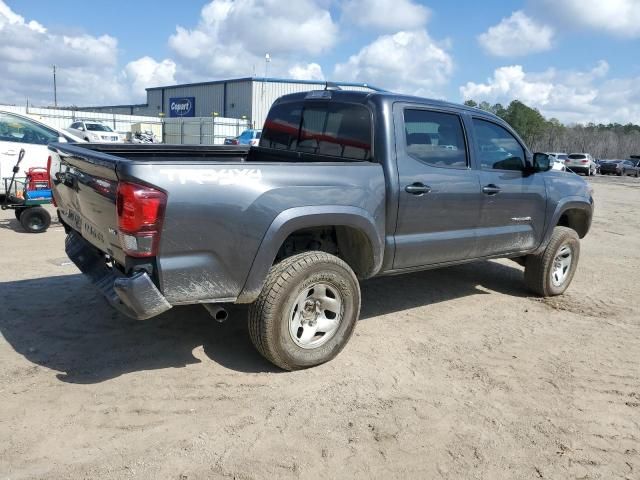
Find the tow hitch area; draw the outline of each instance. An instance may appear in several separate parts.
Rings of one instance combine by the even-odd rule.
[[[67,237],[65,244],[65,250],[70,260],[86,275],[105,297],[110,304],[120,312],[134,319],[143,320],[156,316],[168,310],[172,307],[153,283],[146,272],[138,272],[130,277],[125,276],[106,265],[104,258],[100,253],[77,233],[71,232]]]

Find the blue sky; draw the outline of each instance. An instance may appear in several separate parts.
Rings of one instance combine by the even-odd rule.
[[[264,52],[272,55],[271,76],[361,81],[402,92],[459,101],[469,98],[505,103],[516,98],[566,122],[612,121],[640,123],[640,0],[523,0],[519,1],[317,0],[224,0],[175,2],[142,0],[137,2],[110,0],[108,9],[91,7],[86,1],[0,0],[0,74],[10,81],[0,88],[0,102],[21,103],[25,97],[44,104],[49,100],[48,70],[52,62],[58,64],[62,100],[70,104],[122,103],[144,101],[144,88],[161,84],[224,78],[264,73]]]

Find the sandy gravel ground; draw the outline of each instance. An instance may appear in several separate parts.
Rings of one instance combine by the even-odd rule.
[[[583,241],[581,264],[568,294],[548,301],[530,297],[523,285],[521,268],[511,261],[489,262],[366,282],[363,286],[363,314],[350,345],[334,362],[295,374],[277,371],[253,351],[246,330],[246,309],[236,308],[227,324],[215,324],[200,307],[177,308],[151,321],[136,323],[114,313],[63,255],[63,229],[57,225],[44,235],[23,234],[10,211],[0,215],[0,479],[78,479],[333,478],[640,479],[640,183],[637,179],[595,178],[597,212],[591,234]]]

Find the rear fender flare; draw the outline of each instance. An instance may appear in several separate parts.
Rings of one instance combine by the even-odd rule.
[[[251,303],[258,297],[266,279],[268,272],[272,265],[280,247],[289,235],[300,229],[327,226],[346,226],[358,229],[365,234],[371,245],[373,260],[371,271],[371,276],[379,271],[382,264],[384,248],[384,235],[376,225],[374,218],[365,210],[357,207],[339,206],[319,206],[315,207],[298,207],[285,210],[276,217],[265,234],[253,261],[245,284],[235,303]]]

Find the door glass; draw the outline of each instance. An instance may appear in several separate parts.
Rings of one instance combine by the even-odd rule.
[[[57,133],[22,118],[6,114],[0,114],[0,141],[14,142],[19,143],[46,145],[51,142],[57,141],[58,137]]]
[[[488,170],[513,170],[520,171],[524,170],[525,164],[525,154],[524,150],[515,137],[504,128],[491,122],[475,118],[473,120],[477,145],[478,146],[481,168]]]
[[[466,168],[468,164],[464,135],[460,119],[457,115],[426,110],[408,109],[404,112],[405,133],[407,152],[410,156],[433,166],[453,168]]]

